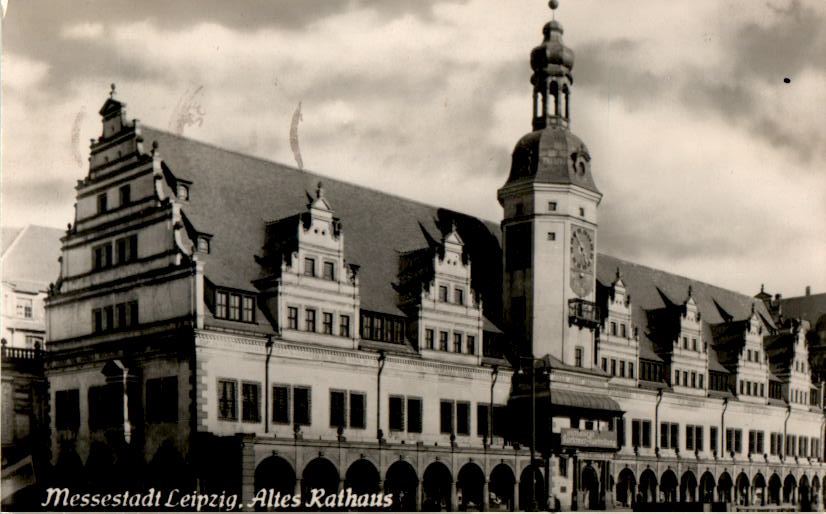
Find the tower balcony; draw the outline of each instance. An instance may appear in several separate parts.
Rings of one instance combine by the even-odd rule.
[[[586,328],[595,329],[599,324],[600,318],[599,313],[599,309],[595,303],[581,299],[571,299],[569,302],[569,325],[575,325]]]

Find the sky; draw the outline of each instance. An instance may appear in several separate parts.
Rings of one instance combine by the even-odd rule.
[[[495,195],[508,176],[512,146],[531,126],[530,50],[542,41],[542,27],[552,16],[544,0],[300,0],[229,2],[222,0],[72,1],[10,0],[2,25],[2,134],[0,224],[11,227],[32,223],[61,227],[73,219],[74,185],[87,174],[89,140],[101,134],[99,110],[115,82],[117,98],[127,104],[128,115],[148,125],[261,158],[297,165],[290,141],[290,126],[300,103],[298,136],[302,166],[314,172],[497,221],[503,216]],[[752,295],[761,289],[798,297],[809,284],[814,292],[826,292],[826,3],[821,0],[563,0],[555,15],[565,29],[564,42],[576,52],[570,128],[588,144],[594,177],[604,197],[599,209],[599,251]]]

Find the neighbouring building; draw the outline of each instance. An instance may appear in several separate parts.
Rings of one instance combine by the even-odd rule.
[[[27,224],[24,228],[2,228],[1,239],[0,266],[2,281],[0,296],[0,330],[2,337],[0,348],[2,363],[2,452],[2,500],[5,505],[28,494],[24,489],[36,481],[48,467],[48,449],[42,443],[48,435],[48,422],[45,411],[48,394],[42,368],[46,330],[44,304],[49,286],[59,275],[60,240],[63,230]]]
[[[62,237],[61,273],[47,299],[50,446],[54,483],[86,483],[98,488],[185,485],[204,491],[240,492],[248,502],[261,487],[309,497],[312,488],[392,493],[401,510],[527,509],[533,504],[568,509],[616,508],[637,503],[823,505],[823,385],[814,381],[812,321],[779,315],[766,293],[752,297],[598,253],[601,165],[572,131],[574,54],[562,42],[562,25],[552,20],[531,57],[533,93],[532,130],[515,145],[510,173],[497,194],[504,213],[499,224],[221,149],[144,126],[128,116],[114,89],[100,110],[103,132],[92,142],[88,175],[77,182],[76,218]]]

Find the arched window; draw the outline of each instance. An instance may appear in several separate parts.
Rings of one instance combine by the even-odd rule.
[[[567,85],[566,84],[563,88],[564,100],[564,115],[565,119],[569,119],[569,99],[570,91]]]
[[[544,106],[541,92],[537,91],[536,93],[534,106],[535,110],[535,117],[540,119],[543,115]]]
[[[559,89],[558,85],[556,81],[552,81],[550,85],[550,97],[553,104],[552,114],[556,116],[560,116],[559,93]]]

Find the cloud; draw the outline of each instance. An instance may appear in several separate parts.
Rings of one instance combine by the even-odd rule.
[[[83,22],[67,26],[61,29],[60,34],[63,39],[78,40],[87,39],[92,40],[102,38],[104,31],[104,27],[102,23]]]
[[[14,90],[22,92],[26,91],[36,86],[44,80],[47,76],[51,67],[47,62],[33,60],[5,50],[0,58],[2,65],[2,85],[4,94],[6,94],[6,90]]]

